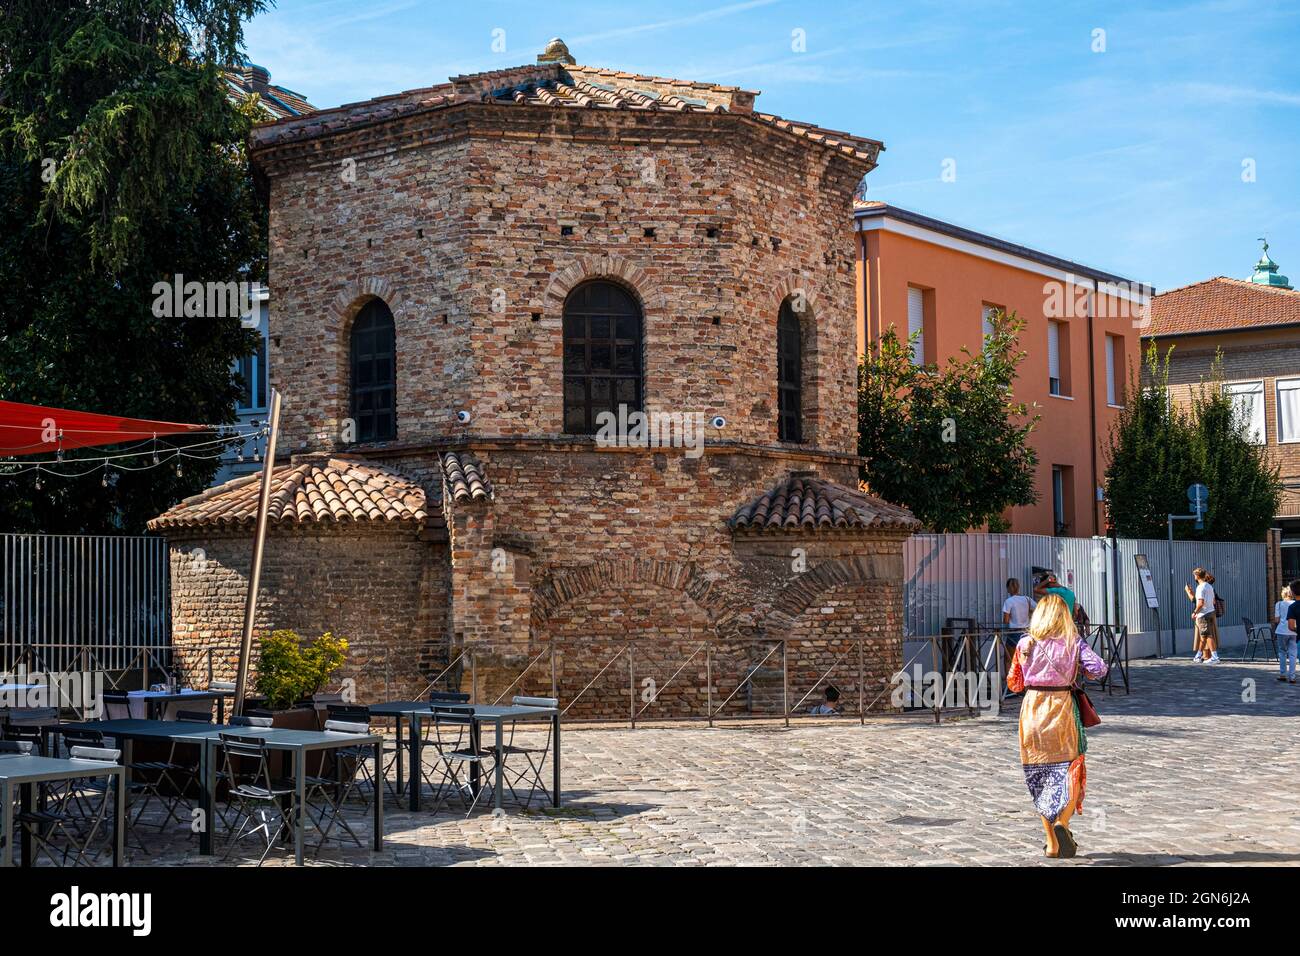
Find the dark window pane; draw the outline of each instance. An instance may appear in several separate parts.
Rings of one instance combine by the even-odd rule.
[[[357,436],[360,441],[388,440],[395,437],[395,331],[392,313],[382,301],[374,298],[364,306],[355,319],[351,334],[351,408],[357,427]]]
[[[639,411],[641,404],[642,344],[642,317],[635,299],[624,289],[615,283],[594,280],[575,289],[566,300],[563,323],[564,393],[564,429],[570,433],[591,433],[597,428],[596,417],[601,411],[616,411],[620,403]]]

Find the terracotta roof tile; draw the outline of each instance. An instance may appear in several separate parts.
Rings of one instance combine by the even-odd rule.
[[[1262,285],[1245,280],[1221,276],[1164,292],[1154,297],[1151,303],[1151,324],[1143,333],[1143,337],[1181,335],[1300,324],[1300,291]]]
[[[435,506],[431,519],[424,490],[415,482],[374,463],[336,457],[320,457],[278,466],[273,470],[268,518],[273,524],[341,524],[359,522],[442,524],[441,510]],[[252,526],[256,520],[261,473],[240,477],[187,499],[150,521],[150,530],[209,527],[230,528]]]
[[[292,116],[256,127],[252,137],[256,148],[306,139],[422,111],[440,109],[463,103],[493,103],[497,105],[656,112],[729,114],[799,137],[875,165],[882,142],[753,111],[754,91],[710,83],[628,73],[596,67],[542,63],[453,77],[448,83],[315,112],[305,116]]]
[[[448,491],[454,502],[491,500],[493,492],[480,462],[464,452],[448,452],[443,455],[442,464],[444,479]]]
[[[891,529],[913,531],[920,527],[920,522],[905,508],[891,504],[857,489],[853,489],[820,478],[791,474],[772,489],[741,506],[728,522],[733,531],[758,532]]]

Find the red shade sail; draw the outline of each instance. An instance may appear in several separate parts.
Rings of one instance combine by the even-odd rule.
[[[56,453],[59,449],[105,446],[148,440],[156,436],[211,430],[205,425],[167,422],[99,414],[12,402],[0,401],[0,457],[10,457]]]

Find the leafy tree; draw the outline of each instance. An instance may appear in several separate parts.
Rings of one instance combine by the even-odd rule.
[[[220,66],[239,58],[243,21],[264,7],[262,0],[8,0],[0,20],[0,287],[0,399],[133,416],[214,423],[232,421],[239,386],[230,365],[257,341],[236,319],[155,317],[154,284],[180,274],[189,282],[260,281],[265,272],[265,211],[255,191],[243,147],[257,106],[231,104]],[[183,477],[170,468],[114,473],[103,488],[100,472],[81,478],[44,477],[39,491],[31,475],[0,479],[0,529],[57,532],[139,530],[148,518],[209,484],[218,462],[186,460]]]
[[[1278,468],[1268,461],[1264,448],[1247,441],[1246,426],[1234,412],[1232,400],[1221,391],[1221,374],[1217,361],[1209,380],[1193,393],[1190,405],[1174,403],[1168,393],[1169,349],[1162,356],[1153,341],[1144,356],[1145,382],[1141,384],[1131,375],[1128,401],[1111,436],[1106,482],[1109,513],[1117,534],[1128,537],[1163,538],[1167,533],[1167,514],[1188,514],[1187,487],[1200,481],[1211,490],[1203,530],[1198,532],[1192,522],[1175,522],[1173,534],[1180,539],[1260,541],[1275,516],[1282,492]]]
[[[866,461],[861,474],[873,493],[908,507],[928,529],[938,532],[960,532],[987,524],[994,529],[1004,528],[1001,514],[1012,505],[1028,505],[1038,500],[1033,483],[1037,457],[1027,438],[1039,419],[1011,395],[1017,369],[1025,353],[1018,350],[1017,338],[1025,323],[1014,314],[993,314],[993,329],[979,355],[963,348],[961,358],[950,358],[943,368],[913,364],[910,343],[900,339],[892,328],[876,341],[858,366],[859,453]]]

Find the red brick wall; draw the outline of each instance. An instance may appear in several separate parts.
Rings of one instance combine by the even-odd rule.
[[[310,639],[327,630],[350,641],[347,662],[335,677],[355,681],[359,700],[376,700],[422,690],[431,675],[430,668],[444,657],[442,637],[447,616],[446,544],[422,539],[416,530],[386,531],[357,526],[313,531],[273,528],[268,535],[255,627],[254,662],[260,637],[274,629],[289,628]],[[170,537],[174,642],[189,679],[205,687],[210,650],[216,679],[235,679],[251,558],[251,537],[216,533],[190,539],[172,532]]]
[[[418,443],[461,432],[454,413],[469,409],[475,434],[529,435],[561,433],[561,309],[567,289],[585,277],[603,273],[628,284],[644,305],[647,408],[726,415],[728,439],[775,444],[775,326],[780,301],[796,287],[808,294],[806,437],[812,445],[849,452],[855,448],[852,244],[847,225],[852,191],[862,167],[784,135],[725,127],[690,115],[633,120],[615,113],[467,108],[458,112],[457,138],[381,152],[359,133],[323,144],[311,161],[271,162],[271,378],[289,403],[285,434],[290,449],[333,444],[347,413],[346,345],[349,319],[369,294],[385,297],[395,313],[398,352],[398,440]],[[355,182],[341,174],[348,160],[355,161]],[[644,128],[662,122],[669,137]]]

